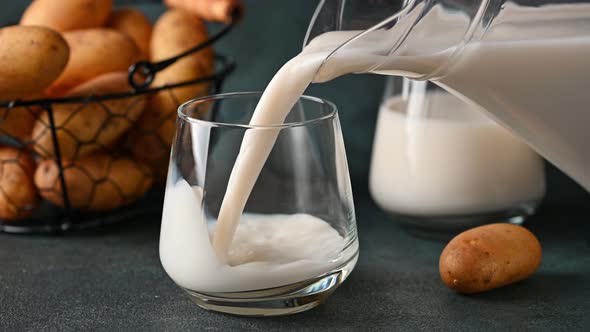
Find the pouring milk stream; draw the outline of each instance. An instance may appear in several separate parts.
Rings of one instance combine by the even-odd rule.
[[[284,65],[276,74],[267,87],[251,120],[250,125],[271,125],[283,122],[289,111],[310,83],[327,81],[348,73],[370,72],[431,80],[468,101],[484,107],[492,117],[509,128],[549,160],[590,191],[590,153],[585,145],[590,141],[590,113],[586,110],[590,105],[590,93],[586,90],[590,85],[590,4],[571,4],[525,7],[501,1],[483,0],[472,16],[456,11],[449,11],[437,1],[409,0],[402,14],[396,16],[397,23],[390,28],[365,31],[362,36],[350,41],[362,31],[336,31],[323,33],[312,40],[302,52]],[[213,246],[218,258],[225,261],[249,195],[278,135],[278,130],[247,131],[231,175],[213,235]]]

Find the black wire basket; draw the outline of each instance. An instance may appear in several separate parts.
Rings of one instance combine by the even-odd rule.
[[[144,151],[153,155],[156,150],[167,151],[163,159],[168,159],[171,137],[163,137],[161,131],[164,126],[174,126],[176,119],[176,111],[157,121],[157,126],[137,130],[135,112],[149,96],[160,93],[167,94],[178,106],[185,101],[175,97],[175,89],[201,84],[210,86],[210,93],[220,92],[225,78],[235,69],[235,63],[227,57],[215,54],[215,71],[212,75],[161,86],[151,86],[157,73],[183,58],[208,47],[224,36],[234,27],[235,22],[224,25],[205,42],[171,58],[158,62],[143,61],[130,66],[127,77],[130,92],[74,97],[0,102],[0,143],[3,147],[0,153],[0,231],[10,233],[57,233],[94,227],[133,218],[160,213],[163,197],[163,182],[168,162],[160,163],[156,169],[134,158],[129,143],[131,134],[141,143]],[[118,142],[105,144],[101,141],[102,133],[112,129],[104,126],[94,131],[90,130],[82,135],[68,132],[65,122],[57,122],[55,108],[69,108],[67,121],[78,121],[84,126],[84,119],[88,111],[99,112],[104,119],[103,124],[128,127],[130,133],[122,135]],[[25,137],[17,134],[20,120],[33,117],[37,123],[43,123],[42,130]],[[86,157],[67,159],[59,143],[67,139],[72,140],[76,155],[88,149],[95,151]],[[68,151],[66,155],[71,156],[73,151]]]

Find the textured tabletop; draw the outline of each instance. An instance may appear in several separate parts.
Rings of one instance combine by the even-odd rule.
[[[149,331],[273,329],[410,330],[459,329],[464,330],[483,329],[588,330],[590,326],[590,225],[586,222],[588,210],[554,212],[550,209],[542,211],[528,223],[544,246],[544,259],[540,270],[529,280],[491,292],[469,296],[458,295],[446,288],[439,279],[437,262],[444,243],[414,237],[401,228],[372,203],[363,185],[356,185],[356,201],[361,251],[359,263],[347,281],[321,306],[310,311],[292,316],[273,318],[244,318],[208,312],[197,307],[166,275],[160,265],[157,252],[159,227],[158,217],[130,222],[96,232],[58,237],[35,236],[31,237],[0,235],[0,330],[132,330]]]

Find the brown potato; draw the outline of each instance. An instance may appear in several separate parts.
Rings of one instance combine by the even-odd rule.
[[[62,72],[66,66],[69,56],[69,48],[64,38],[55,31],[41,27],[10,26],[0,29],[0,101],[9,101],[38,94],[51,84]]]
[[[476,293],[504,286],[524,279],[530,276],[541,265],[542,251],[540,243],[534,235],[524,227],[510,224],[500,223],[477,227],[461,233],[450,241],[442,252],[439,261],[439,272],[444,283],[450,288],[462,293]]]
[[[146,110],[130,134],[130,144],[134,155],[139,159],[147,162],[157,169],[165,169],[175,129],[176,110],[183,103],[191,99],[207,95],[210,90],[210,84],[199,84],[162,91],[150,96]],[[155,24],[151,42],[151,51],[152,61],[159,61],[178,54],[205,41],[208,37],[206,27],[202,21],[182,11],[176,10],[170,10],[163,14]],[[157,75],[152,86],[161,86],[194,79],[212,74],[214,70],[213,50],[208,48],[180,60]]]
[[[97,154],[75,161],[64,161],[64,173],[69,200],[72,208],[93,211],[105,211],[115,209],[132,203],[142,196],[151,186],[153,180],[149,168],[129,158],[122,158],[114,157],[104,154]],[[59,175],[58,164],[53,160],[45,160],[39,164],[35,173],[35,183],[42,197],[60,207],[64,207],[63,193]]]
[[[85,30],[74,31],[65,33],[64,37],[70,48],[70,59],[64,71],[49,88],[47,92],[51,97],[61,96],[73,88],[102,74],[113,72],[127,71],[130,65],[142,59],[142,55],[140,50],[130,37],[114,29],[89,29]]]
[[[8,147],[0,147],[0,219],[7,221],[19,219],[29,216],[33,211],[37,205],[38,201],[37,193],[33,183],[34,162],[26,151]]]
[[[135,122],[144,110],[146,101],[146,96],[140,94],[132,97],[120,98],[97,102],[66,104],[55,104],[53,108],[54,119],[56,126],[56,132],[62,157],[68,159],[75,159],[100,149],[108,148],[126,132]],[[69,97],[100,95],[130,91],[126,72],[116,72],[102,75],[79,86],[65,96]],[[55,157],[55,150],[49,125],[48,114],[44,112],[40,115],[33,128],[32,139],[36,152],[45,157]]]
[[[20,22],[21,25],[27,25],[44,26],[62,32],[66,31],[100,27],[104,25],[113,6],[113,0],[34,0],[24,12]]]
[[[33,127],[38,116],[41,111],[40,106],[24,106],[20,107],[0,107],[0,136],[6,135],[14,138],[22,142],[25,142],[30,139]],[[39,96],[28,98],[24,98],[24,100],[34,100],[43,97]]]
[[[19,140],[24,141],[30,138],[33,126],[35,122],[38,113],[38,109],[35,107],[14,107],[10,108],[6,107],[0,107],[0,136],[7,135]]]
[[[203,21],[180,10],[169,10],[161,16],[155,24],[150,45],[151,60],[155,62],[170,58],[206,41],[209,37]],[[205,49],[184,58],[157,74],[154,86],[175,83],[209,75],[214,72],[214,56],[212,47]],[[194,97],[195,92],[200,95],[209,91],[208,85],[204,84],[180,88],[173,90],[181,103]],[[167,96],[165,103],[171,102],[172,97]]]
[[[149,20],[141,11],[130,8],[125,8],[114,11],[109,18],[107,23],[107,27],[115,29],[131,37],[144,55],[149,56],[150,41],[152,30],[152,26]]]
[[[230,23],[233,19],[242,17],[243,11],[243,6],[240,0],[165,0],[164,3],[170,7],[185,10],[205,20],[212,21],[217,21],[226,23]]]

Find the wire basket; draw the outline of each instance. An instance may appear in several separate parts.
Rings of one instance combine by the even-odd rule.
[[[176,111],[156,120],[156,126],[141,127],[138,123],[139,110],[149,95],[164,94],[178,106],[185,101],[176,97],[174,89],[198,85],[209,85],[211,94],[220,92],[224,80],[235,68],[235,63],[223,55],[215,54],[215,71],[212,75],[155,87],[150,86],[157,73],[183,58],[210,46],[229,32],[236,24],[226,24],[205,42],[171,58],[158,62],[143,61],[130,66],[127,78],[130,92],[102,94],[87,96],[4,102],[0,102],[0,144],[4,147],[0,156],[0,231],[10,233],[57,233],[88,228],[121,221],[133,217],[152,215],[160,213],[163,199],[163,184],[172,137],[164,137],[161,132],[175,127]],[[75,121],[82,127],[89,111],[103,118],[102,127],[90,128],[82,133],[69,133],[66,123]],[[140,162],[131,154],[130,136],[141,142],[144,155],[162,163],[156,167],[148,167],[149,163]],[[33,130],[33,135],[24,137],[18,134],[21,123],[32,123],[26,118],[34,118],[37,124],[42,123],[40,130]],[[115,143],[103,141],[104,132],[132,128]],[[68,110],[66,119],[56,119],[56,108]],[[65,140],[71,140],[67,150],[59,144]]]

